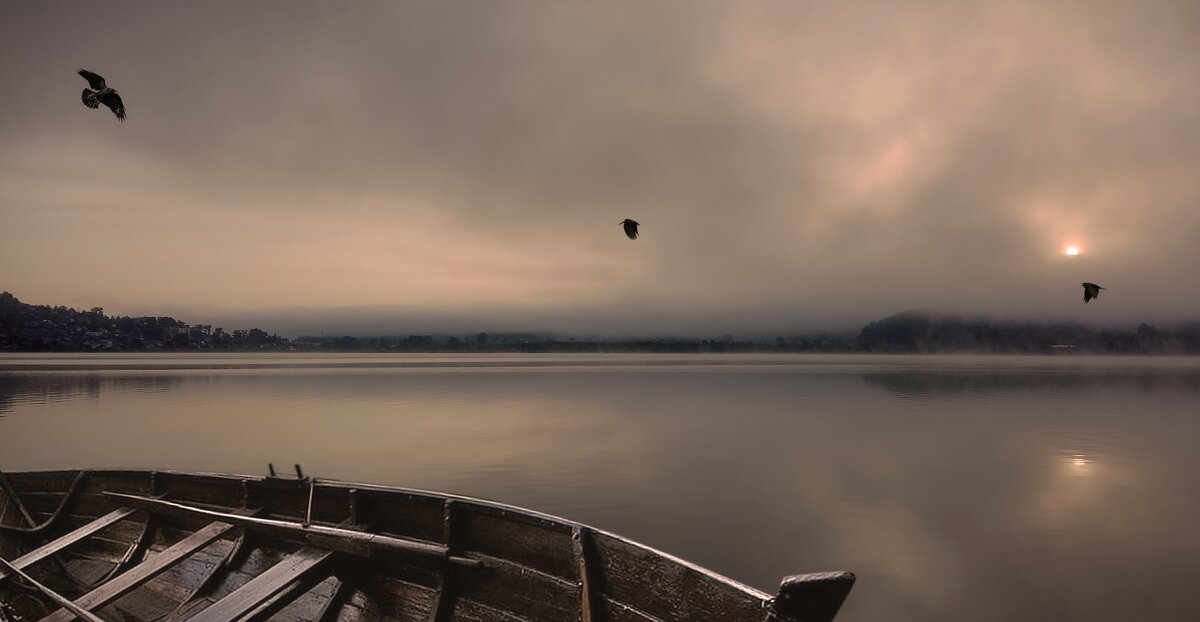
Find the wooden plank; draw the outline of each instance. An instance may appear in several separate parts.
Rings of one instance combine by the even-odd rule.
[[[244,478],[211,474],[191,474],[158,472],[156,478],[156,492],[168,498],[185,499],[189,502],[193,503],[231,507],[247,507],[246,492],[243,484]],[[252,505],[261,505],[255,500]]]
[[[275,519],[260,518],[221,512],[153,498],[115,493],[105,493],[121,503],[164,514],[199,517],[231,523],[246,529],[268,533],[280,537],[300,540],[310,545],[363,557],[374,557],[379,554],[404,555],[418,555],[464,566],[478,566],[482,564],[478,559],[450,555],[446,546],[429,542],[320,525],[304,525],[298,522]]]
[[[289,603],[303,595],[303,583],[299,580],[294,580],[277,591],[272,595],[239,617],[242,622],[260,619],[269,611],[281,609],[285,602]]]
[[[457,621],[461,618],[460,608],[465,602],[472,601],[482,603],[522,620],[578,620],[580,609],[579,593],[576,581],[563,579],[520,564],[501,559],[484,558],[487,563],[487,571],[475,573],[455,582],[451,619]],[[700,620],[724,620],[728,618],[676,618]]]
[[[194,600],[197,596],[210,590],[222,571],[233,567],[232,561],[235,556],[239,555],[247,534],[246,530],[241,530],[236,540],[222,561],[209,565],[199,573],[199,579],[166,618],[168,620],[175,620],[182,619],[180,613],[194,605]]]
[[[153,515],[149,515],[137,540],[131,544],[117,565],[114,574],[124,572],[140,561],[153,542],[157,531],[159,519]]]
[[[580,600],[581,622],[597,622],[600,618],[598,604],[596,579],[592,567],[593,563],[590,544],[590,530],[585,527],[577,525],[573,529],[572,537],[574,552],[578,567],[578,583],[580,591]]]
[[[303,522],[304,526],[308,526],[312,522],[313,504],[315,493],[315,480],[310,479],[309,484],[308,497],[305,518]],[[299,465],[296,465],[297,469],[299,473]]]
[[[7,561],[0,558],[0,569],[5,570],[19,577],[56,603],[64,607],[64,611],[68,611],[72,618],[78,617],[88,622],[104,622],[103,620],[80,608],[70,601],[34,579]]]
[[[256,577],[190,619],[189,622],[227,622],[241,618],[314,569],[336,553],[332,551],[311,547],[305,547],[286,558],[262,574]]]
[[[304,579],[295,580],[272,597],[241,617],[241,622],[250,622],[256,620],[269,620],[281,622],[321,622],[332,607],[333,602],[339,597],[343,583],[341,579],[332,575],[311,581]]]
[[[357,489],[352,488],[347,492],[348,500],[348,516],[347,520],[351,523],[357,524],[361,524],[359,500],[358,499],[359,494]]]
[[[617,603],[634,607],[641,612],[662,620],[760,620],[767,598],[761,598],[739,585],[722,577],[679,562],[658,552],[609,534],[593,531],[591,541],[598,581],[603,587],[604,597]]]
[[[516,512],[498,512],[475,503],[459,502],[460,537],[463,549],[484,555],[512,561],[572,582],[577,579],[577,566],[572,552],[571,525],[531,519]]]
[[[413,493],[364,487],[357,487],[355,499],[355,515],[353,519],[356,524],[370,524],[376,530],[429,541],[436,541],[441,538],[444,528],[444,496],[437,497]]]
[[[106,605],[146,582],[217,539],[235,527],[229,523],[214,522],[196,531],[170,547],[150,557],[145,561],[86,594],[75,601],[82,609],[93,610]],[[41,619],[41,622],[68,622],[76,616],[63,608]]]
[[[330,613],[336,611],[338,602],[342,594],[346,584],[340,579],[334,578],[335,583],[332,592],[324,603],[319,606],[311,618],[311,622],[325,622]]]
[[[438,587],[433,599],[428,618],[429,622],[444,622],[449,619],[450,612],[452,608],[451,602],[453,598],[454,580],[450,567],[445,567],[442,571]],[[447,548],[447,554],[456,553],[458,546],[456,534],[455,509],[455,502],[451,499],[446,499],[443,506],[443,540]]]
[[[131,515],[138,510],[130,508],[122,508],[109,513],[34,550],[12,561],[14,567],[21,569],[28,567],[66,549],[76,543]],[[0,568],[0,581],[4,580],[10,574],[4,570]]]

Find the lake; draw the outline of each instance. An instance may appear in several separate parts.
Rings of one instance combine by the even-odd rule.
[[[296,461],[314,476],[443,491],[492,499],[574,519],[646,543],[772,593],[784,574],[849,569],[859,577],[839,621],[909,620],[984,621],[1200,620],[1200,358],[787,355],[50,355],[0,354],[0,470],[125,467],[265,474],[268,462],[287,469]]]

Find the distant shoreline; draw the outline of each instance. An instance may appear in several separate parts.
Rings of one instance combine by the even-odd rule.
[[[408,353],[404,354],[244,352],[214,353],[179,352],[166,353],[0,353],[0,373],[24,373],[220,371],[317,371],[321,370],[419,372],[537,371],[546,372],[573,370],[611,371],[743,368],[793,370],[806,369],[857,368],[866,373],[892,373],[899,370],[919,368],[949,371],[987,371],[992,373],[1110,371],[1153,373],[1185,369],[1200,373],[1200,357],[1159,355],[1095,355],[1065,356],[994,354],[915,354],[821,353],[793,354],[767,353],[687,354],[600,353],[595,355],[539,354]]]
[[[445,354],[634,354],[806,353],[811,354],[950,354],[954,353],[1076,355],[1080,354],[1183,355],[1200,354],[1200,320],[1161,327],[1146,323],[1124,327],[1098,327],[1072,322],[998,321],[907,311],[865,324],[858,332],[783,333],[772,338],[726,335],[716,338],[657,337],[604,339],[588,337],[567,337],[534,332],[514,333],[426,334],[359,336],[301,336],[293,340],[258,328],[229,330],[205,324],[188,324],[175,318],[108,316],[99,306],[88,311],[23,303],[8,292],[0,293],[0,352],[48,353],[121,352],[125,353],[178,352],[279,352]]]

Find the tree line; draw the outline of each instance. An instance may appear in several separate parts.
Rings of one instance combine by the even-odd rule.
[[[207,324],[190,325],[170,317],[107,316],[99,306],[83,312],[63,306],[28,305],[6,292],[0,293],[0,350],[19,351],[266,350],[309,350],[343,352],[493,352],[572,353],[628,352],[673,353],[803,352],[814,353],[943,353],[966,352],[1039,354],[1060,353],[1154,354],[1200,354],[1200,320],[1161,327],[1145,323],[1133,327],[1098,327],[1069,322],[995,321],[908,311],[868,323],[857,332],[792,334],[765,338],[739,338],[729,335],[713,338],[674,338],[612,339],[567,338],[535,333],[475,333],[464,335],[411,334],[406,336],[305,336],[293,340],[256,328],[227,331]]]
[[[856,349],[861,351],[907,353],[975,352],[996,353],[1025,353],[1029,354],[1076,351],[1081,352],[1120,354],[1200,354],[1200,321],[1183,322],[1167,327],[1159,327],[1146,323],[1124,328],[1097,327],[1071,322],[1041,322],[995,321],[984,319],[965,319],[953,316],[939,316],[909,311],[869,323],[861,329],[856,339]]]
[[[322,350],[345,352],[466,352],[594,353],[605,352],[698,353],[779,352],[806,353],[962,353],[1055,354],[1084,353],[1129,354],[1200,354],[1200,320],[1161,328],[1145,323],[1126,328],[1097,327],[1067,322],[1027,322],[968,319],[909,311],[868,323],[856,333],[812,333],[743,340],[729,335],[712,339],[658,338],[617,340],[562,338],[547,335],[515,334],[456,336],[410,335],[406,337],[299,337],[296,342],[309,343]]]
[[[191,325],[167,316],[151,317],[107,316],[101,306],[82,311],[63,306],[30,305],[22,302],[7,291],[0,294],[0,350],[17,351],[127,351],[164,350],[274,350],[288,348],[289,339],[256,328],[227,331],[223,328],[204,324]]]

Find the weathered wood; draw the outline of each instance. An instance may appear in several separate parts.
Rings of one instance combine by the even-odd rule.
[[[486,558],[487,571],[460,578],[455,585],[454,620],[458,620],[460,606],[466,601],[485,603],[492,608],[507,612],[513,617],[524,620],[575,620],[579,614],[579,593],[575,578],[565,579],[535,570],[521,564],[501,559]]]
[[[444,531],[444,504],[446,497],[419,494],[407,491],[380,490],[372,487],[356,486],[357,491],[355,498],[356,524],[370,524],[373,531],[402,534],[408,537],[432,541],[440,540]]]
[[[274,596],[293,582],[298,580],[334,555],[334,551],[305,547],[280,562],[264,573],[258,576],[191,618],[189,622],[226,622],[237,620]]]
[[[780,622],[832,622],[854,584],[855,574],[848,572],[828,572],[789,576],[785,578],[781,584],[778,594],[771,604],[774,619]]]
[[[580,597],[580,616],[581,622],[596,622],[600,621],[596,584],[592,567],[593,563],[590,544],[590,530],[585,527],[577,525],[573,530],[572,537],[574,552],[578,565]]]
[[[310,479],[309,482],[308,498],[305,516],[303,523],[304,527],[310,525],[312,521],[313,503],[315,492],[315,480]],[[299,470],[299,465],[297,465],[297,469]]]
[[[19,569],[23,569],[64,550],[115,523],[126,518],[138,510],[130,508],[122,508],[109,513],[34,550],[12,561],[12,565]],[[10,574],[0,569],[0,581],[4,580]]]
[[[6,531],[33,534],[40,533],[55,524],[73,498],[83,476],[83,471],[76,473],[57,508],[44,519],[41,523],[37,523],[27,511],[11,487],[8,488],[8,493],[17,504],[24,517],[29,523],[30,527],[22,527],[0,524],[0,531]],[[5,486],[9,486],[6,478],[0,472],[0,480]]]
[[[215,522],[193,533],[161,552],[149,557],[146,561],[100,586],[76,600],[76,604],[82,608],[90,610],[97,609],[109,603],[146,582],[185,558],[219,538],[235,527],[227,523]],[[41,622],[68,622],[75,617],[70,611],[60,610],[42,619]]]
[[[610,534],[595,532],[592,539],[606,598],[635,608],[660,620],[749,620],[762,619],[764,598],[729,580]]]
[[[348,492],[348,521],[355,524],[362,524],[360,516],[358,497],[358,489],[350,489]]]
[[[157,519],[152,515],[148,515],[137,536],[131,542],[127,539],[112,539],[98,535],[91,538],[88,542],[90,553],[109,551],[113,553],[119,550],[121,557],[116,563],[112,563],[111,555],[96,557],[73,551],[72,556],[95,560],[111,565],[108,571],[99,576],[95,579],[87,581],[86,585],[93,587],[100,583],[105,582],[140,562],[142,554],[147,550],[152,543],[157,529]],[[113,531],[118,528],[114,524]],[[120,534],[111,534],[119,537]]]
[[[242,545],[246,542],[246,531],[242,530],[238,533],[238,537],[225,554],[216,556],[220,560],[205,567],[198,574],[198,580],[193,582],[190,590],[186,590],[183,596],[179,599],[179,604],[163,619],[168,621],[187,620],[184,612],[197,605],[196,598],[199,594],[209,592],[223,571],[233,567],[232,561],[234,556],[238,555]]]
[[[439,560],[462,566],[479,566],[480,560],[448,555],[446,546],[433,543],[321,525],[305,525],[292,521],[251,517],[190,506],[178,503],[133,495],[110,493],[109,496],[122,503],[160,513],[190,516],[200,516],[215,520],[230,522],[246,529],[269,533],[282,537],[298,539],[312,546],[330,549],[362,557],[372,557],[380,553],[398,555],[414,555]]]
[[[240,618],[238,622],[250,622],[258,620],[270,620],[274,622],[323,622],[324,616],[329,615],[335,600],[339,598],[344,582],[337,576],[319,577],[328,570],[312,573],[320,579],[305,579],[294,581],[274,596]]]
[[[141,532],[136,540],[129,547],[115,568],[113,574],[123,572],[140,562],[142,557],[153,542],[157,530],[158,520],[154,515],[148,515]]]
[[[60,503],[64,493],[60,491],[44,492],[34,492],[26,491],[20,493],[21,502],[27,512],[31,517],[40,514],[51,514],[57,507]],[[28,521],[18,525],[13,525],[19,527],[28,527]],[[12,518],[21,518],[14,514]],[[2,492],[2,487],[0,487],[0,492]],[[1,494],[0,498],[4,498]]]
[[[76,492],[72,499],[70,508],[64,516],[74,515],[99,516],[116,509],[115,505],[109,500],[96,493]],[[61,492],[38,493],[28,492],[21,492],[22,496],[25,500],[25,505],[35,517],[40,514],[44,516],[52,515],[62,504],[65,493]]]
[[[190,503],[231,507],[251,507],[243,504],[245,493],[243,485],[244,478],[233,477],[216,474],[187,475],[171,472],[159,471],[156,477],[157,492],[167,498],[182,500]]]
[[[239,617],[239,622],[247,622],[260,619],[270,611],[277,610],[285,603],[293,600],[302,595],[303,582],[298,579],[289,583]]]
[[[459,502],[460,535],[464,549],[494,557],[513,561],[572,583],[577,580],[577,566],[573,554],[571,535],[572,526],[561,522],[554,523],[507,510],[498,511],[473,502]]]
[[[451,569],[448,565],[443,569],[428,618],[429,622],[444,622],[450,616],[454,578]],[[455,501],[448,498],[444,503],[443,510],[443,541],[447,549],[447,554],[456,554],[458,542],[455,533]]]
[[[250,537],[249,532],[243,529],[239,533],[234,543],[233,547],[226,556],[221,565],[228,570],[234,567],[244,558],[243,554],[248,548],[247,542]]]
[[[45,471],[25,473],[11,473],[10,483],[14,490],[21,492],[31,491],[46,492],[62,492],[69,488],[72,482],[79,474],[79,470],[61,470],[57,471]]]
[[[132,566],[77,600],[76,606],[103,616],[141,622],[158,619],[276,619],[286,622],[341,622],[395,619],[407,622],[500,620],[606,622],[668,622],[682,620],[720,620],[724,622],[825,622],[835,611],[828,596],[813,597],[820,606],[797,607],[819,584],[810,578],[783,589],[776,598],[668,555],[617,536],[543,514],[487,501],[423,491],[304,478],[266,478],[200,473],[103,470],[7,474],[35,522],[55,516],[54,534],[88,526],[114,510],[148,510],[157,527],[127,518],[66,545],[71,535],[62,536],[61,549],[73,556],[100,553],[102,558]],[[164,545],[182,536],[181,543],[216,522],[248,539],[236,546],[229,531],[186,554],[143,552],[155,537]],[[32,540],[29,528],[0,530],[0,549],[22,551],[21,543]],[[297,549],[339,559],[305,569],[289,565]],[[51,568],[34,566],[54,589],[68,589],[50,580]],[[15,505],[8,508],[7,522],[25,524]],[[58,622],[77,617],[64,609],[45,618]],[[71,569],[93,574],[86,560],[74,560]],[[262,508],[258,517],[247,518],[245,507]],[[60,546],[42,536],[42,548]],[[157,563],[166,569],[149,573]]]
[[[324,622],[331,613],[336,611],[338,602],[345,588],[345,582],[337,578],[333,578],[334,582],[333,589],[329,596],[316,610],[311,618],[311,622]]]
[[[104,622],[103,620],[88,612],[34,579],[2,558],[0,558],[0,570],[5,570],[14,575],[19,577],[50,599],[61,606],[74,617],[78,617],[88,622]]]
[[[19,622],[20,619],[16,612],[6,603],[0,599],[0,622]],[[4,515],[0,512],[0,519]]]
[[[604,614],[604,619],[610,622],[662,622],[664,621],[636,608],[626,604],[617,602],[607,598],[603,598],[601,608]],[[763,622],[755,617],[754,622]]]
[[[15,506],[18,510],[21,516],[29,527],[35,527],[36,523],[21,499],[12,488],[3,472],[4,471],[0,471],[0,487],[7,497],[6,510],[9,505]]]

